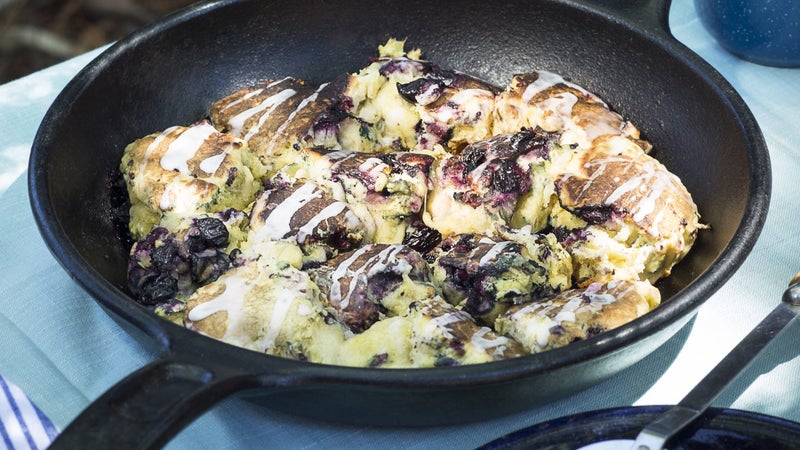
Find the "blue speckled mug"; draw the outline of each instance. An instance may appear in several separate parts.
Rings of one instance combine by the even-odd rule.
[[[800,67],[800,0],[695,0],[696,9],[702,22],[710,32],[726,50],[746,60],[765,65],[785,67]]]

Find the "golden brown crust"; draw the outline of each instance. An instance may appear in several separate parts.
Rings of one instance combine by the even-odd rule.
[[[548,72],[540,71],[515,75],[505,92],[497,96],[495,112],[494,133],[514,132],[522,127],[534,128],[539,127],[547,131],[556,131],[562,133],[561,145],[579,145],[583,147],[591,146],[592,142],[599,137],[609,135],[621,135],[638,142],[639,130],[609,108],[600,98],[580,87],[565,80],[559,76]],[[650,150],[649,144],[643,141],[639,143],[646,152]]]
[[[259,157],[265,165],[270,166],[270,159],[279,158],[294,150],[294,145],[305,146],[309,144],[311,129],[317,119],[337,101],[347,82],[347,75],[340,77],[333,82],[314,87],[302,80],[288,77],[280,80],[268,80],[253,86],[242,89],[213,103],[209,112],[212,123],[219,129],[245,140],[255,155]]]
[[[217,131],[207,122],[203,121],[188,127],[172,127],[160,133],[155,133],[140,139],[127,146],[121,162],[120,169],[126,182],[133,207],[131,211],[131,230],[135,237],[141,237],[167,213],[178,217],[218,211],[231,207],[241,209],[250,202],[258,187],[250,168],[246,163],[248,149],[240,139]]]
[[[225,335],[228,328],[228,310],[220,310],[200,320],[193,323],[193,327],[205,334],[216,339],[222,339]],[[200,304],[205,303],[223,294],[226,289],[226,285],[221,283],[219,284],[211,284],[199,289],[195,293],[187,303],[187,311],[191,311]]]

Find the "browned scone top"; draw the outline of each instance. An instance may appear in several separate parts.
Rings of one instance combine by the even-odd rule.
[[[331,107],[338,98],[346,81],[346,77],[341,77],[333,82],[323,84],[317,87],[310,85],[303,80],[288,77],[278,80],[268,80],[253,86],[241,89],[213,103],[209,111],[210,118],[215,127],[222,131],[245,140],[264,165],[270,165],[269,158],[279,158],[295,144],[303,142],[309,133],[311,128],[320,115]]]
[[[588,148],[599,136],[614,135],[622,135],[636,141],[645,151],[649,151],[651,147],[649,143],[639,140],[639,130],[620,115],[612,110],[596,95],[564,79],[558,75],[544,71],[515,75],[505,91],[497,96],[496,101],[494,128],[495,134],[515,131],[523,127],[532,128],[540,127],[547,131],[557,131],[562,133],[561,146],[576,145]]]
[[[594,283],[583,289],[573,289],[529,303],[512,306],[496,320],[495,328],[500,332],[515,338],[531,353],[535,353],[563,346],[575,341],[587,339],[609,330],[619,327],[639,317],[660,303],[660,292],[649,283],[615,280],[607,283]]]
[[[594,281],[602,281],[622,276],[654,282],[670,274],[672,269],[689,251],[702,227],[696,205],[680,180],[658,161],[643,152],[633,141],[620,136],[607,136],[598,139],[591,149],[573,151],[554,180],[559,210],[565,210],[586,223],[587,238],[576,244],[570,250],[577,265],[576,280],[579,285]],[[569,216],[554,214],[555,223]]]
[[[171,127],[160,133],[154,133],[139,139],[128,145],[120,165],[120,170],[126,183],[132,206],[144,219],[131,223],[131,231],[136,238],[146,235],[152,226],[160,221],[165,214],[180,217],[199,213],[220,211],[229,207],[242,208],[249,202],[248,198],[256,192],[258,187],[246,162],[248,149],[243,141],[228,134],[219,132],[206,121],[201,121],[188,127],[178,126]]]
[[[696,207],[689,193],[677,177],[656,159],[646,154],[631,141],[620,137],[606,136],[598,140],[593,148],[585,151],[575,152],[562,174],[556,178],[556,189],[561,206],[575,213],[590,223],[600,223],[621,216],[634,222],[644,232],[656,239],[668,239],[677,235],[693,239],[698,229],[698,216]]]

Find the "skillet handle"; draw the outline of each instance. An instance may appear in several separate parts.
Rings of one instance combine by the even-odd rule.
[[[669,26],[669,11],[671,4],[671,0],[588,0],[587,4],[605,11],[615,18],[621,19],[653,34],[673,39]]]
[[[261,385],[252,376],[234,372],[226,368],[210,369],[207,362],[199,363],[184,355],[166,355],[133,373],[115,385],[90,405],[71,423],[67,426],[49,448],[53,449],[100,448],[120,450],[129,449],[146,449],[162,447],[183,428],[217,402],[232,393]]]

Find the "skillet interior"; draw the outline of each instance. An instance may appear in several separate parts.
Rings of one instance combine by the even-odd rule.
[[[271,397],[271,406],[302,414],[372,423],[437,423],[458,422],[511,412],[588,386],[639,361],[682,327],[699,305],[734,272],[754,243],[764,219],[769,193],[769,165],[763,140],[747,108],[718,74],[663,34],[636,30],[617,19],[565,1],[451,3],[416,0],[379,6],[362,0],[342,5],[333,2],[259,1],[204,2],[121,41],[77,76],[49,110],[34,143],[29,174],[33,210],[46,241],[60,262],[106,309],[162,341],[168,353],[197,350],[257,374],[272,368],[303,373],[297,391]],[[539,355],[473,367],[389,371],[325,367],[274,358],[220,344],[163,321],[132,302],[125,286],[128,243],[121,236],[113,208],[112,179],[125,143],[175,124],[187,124],[204,117],[211,101],[263,78],[294,75],[319,84],[356,69],[389,37],[408,37],[407,47],[421,46],[426,58],[505,86],[513,74],[539,68],[559,73],[599,95],[640,128],[644,137],[654,143],[656,156],[683,179],[712,230],[703,232],[694,250],[659,287],[667,302],[655,312],[605,336]],[[320,408],[320,398],[331,405],[347,403],[352,415]],[[395,406],[389,414],[378,415],[388,403]],[[462,407],[442,404],[457,398]],[[304,386],[317,380],[332,385]]]

